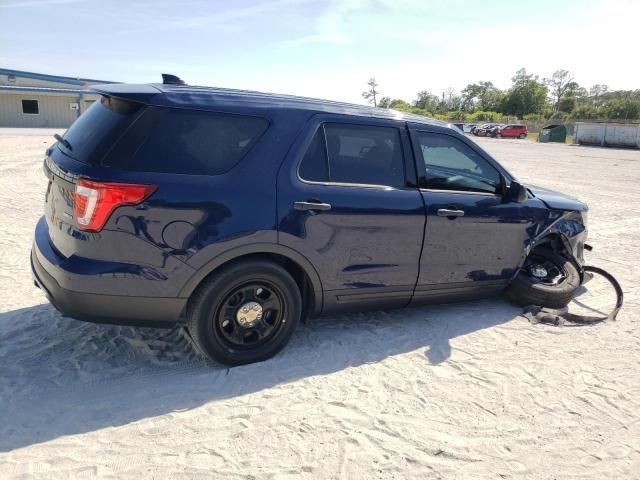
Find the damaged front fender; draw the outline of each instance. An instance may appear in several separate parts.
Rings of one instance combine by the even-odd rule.
[[[534,249],[543,245],[548,245],[555,251],[574,261],[582,277],[584,264],[584,247],[588,232],[586,221],[586,211],[573,211],[549,210],[547,217],[532,229],[519,266],[520,269],[530,252]]]

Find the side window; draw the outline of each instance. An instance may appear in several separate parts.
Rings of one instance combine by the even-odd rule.
[[[498,171],[488,162],[463,142],[449,135],[421,132],[417,132],[417,142],[424,161],[426,173],[426,183],[425,188],[442,190],[471,191],[494,193],[499,193],[501,188],[501,177]]]
[[[390,186],[399,187],[405,186],[404,162],[400,135],[397,129],[389,127],[366,126],[332,123],[328,123],[319,128],[304,156],[299,169],[300,176],[303,180],[328,182]]]
[[[319,182],[329,182],[328,161],[325,147],[323,127],[321,125],[316,132],[304,156],[299,169],[299,174],[302,179]]]
[[[331,182],[382,185],[400,187],[405,185],[405,179],[401,140],[398,130],[394,128],[350,125],[340,124],[325,124],[325,131],[329,164],[330,178]]]
[[[124,134],[113,149],[109,152],[103,161],[103,165],[127,170],[198,175],[215,175],[224,173],[237,164],[251,149],[267,129],[268,123],[265,119],[256,117],[180,109],[150,107],[142,115]]]

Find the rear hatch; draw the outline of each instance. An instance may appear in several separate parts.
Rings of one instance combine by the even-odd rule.
[[[48,150],[43,169],[49,180],[45,198],[45,214],[53,247],[65,257],[74,254],[77,240],[91,240],[92,233],[78,229],[78,222],[74,211],[76,188],[79,178],[84,177],[92,178],[100,167],[101,160],[138,116],[144,108],[143,104],[115,98],[104,95],[96,102],[73,123],[58,143]]]

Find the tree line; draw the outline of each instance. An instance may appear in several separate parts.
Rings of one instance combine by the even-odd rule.
[[[523,68],[516,72],[508,89],[500,90],[490,80],[469,84],[459,93],[452,88],[448,89],[439,96],[427,90],[419,92],[413,102],[381,95],[374,77],[367,82],[368,88],[362,95],[369,103],[382,108],[388,108],[448,120],[477,121],[499,121],[505,118],[517,118],[521,120],[540,120],[547,119],[570,120],[617,120],[632,121],[640,119],[640,89],[632,90],[610,90],[608,86],[597,84],[588,89],[578,84],[572,74],[566,70],[556,70],[550,78],[540,78],[536,75],[530,74]]]

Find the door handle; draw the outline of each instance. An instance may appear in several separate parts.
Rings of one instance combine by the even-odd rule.
[[[438,209],[437,212],[437,216],[444,217],[460,217],[464,216],[465,212],[463,210],[447,209]]]
[[[327,203],[315,202],[294,202],[294,209],[301,211],[327,211],[331,209],[331,205]]]

